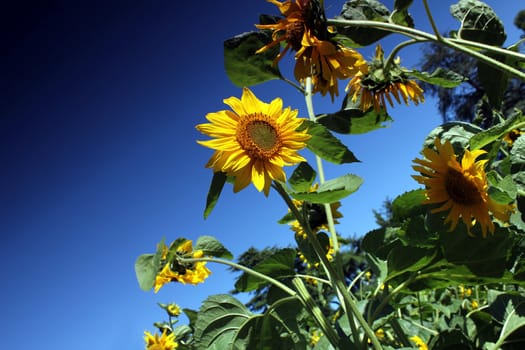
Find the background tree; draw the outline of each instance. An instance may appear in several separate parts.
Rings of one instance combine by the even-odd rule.
[[[486,87],[490,82],[484,84],[479,78],[479,69],[487,69],[487,66],[481,65],[473,58],[444,46],[434,43],[423,46],[422,52],[421,69],[425,71],[432,71],[438,68],[444,68],[463,75],[466,79],[464,83],[455,88],[447,89],[434,85],[423,83],[422,86],[426,93],[437,98],[437,106],[444,122],[455,120],[473,122],[483,127],[487,127],[493,124],[493,110],[497,110],[507,117],[515,108],[525,111],[525,82],[518,79],[509,79],[500,103],[495,103],[487,98]],[[525,36],[525,10],[521,10],[515,17],[514,24],[524,32],[523,37]],[[478,119],[474,117],[478,114]]]

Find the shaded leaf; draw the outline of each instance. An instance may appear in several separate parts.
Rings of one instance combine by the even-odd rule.
[[[281,78],[281,74],[278,67],[272,63],[278,54],[280,49],[278,45],[268,49],[261,53],[257,54],[255,52],[272,41],[271,34],[267,32],[257,31],[253,31],[241,34],[229,39],[224,42],[224,63],[226,72],[230,80],[236,85],[240,87],[255,85],[266,81]]]
[[[313,192],[295,192],[288,189],[288,193],[294,198],[298,200],[302,200],[320,204],[336,202],[346,197],[357,190],[361,185],[363,181],[358,175],[348,174],[337,178],[327,181],[319,186],[318,190]]]
[[[275,279],[292,276],[295,274],[294,268],[294,262],[296,255],[296,249],[285,248],[279,250],[253,267],[253,270],[266,275]],[[269,283],[248,273],[243,273],[235,284],[236,290],[245,292],[254,290]]]
[[[487,130],[480,132],[473,136],[470,140],[470,146],[471,150],[479,149],[495,141],[500,139],[507,133],[516,128],[517,125],[525,122],[525,117],[521,112],[517,112],[512,115],[502,123],[496,125],[492,127]]]
[[[381,128],[388,127],[384,123],[392,121],[392,118],[388,115],[384,109],[379,114],[371,107],[367,112],[363,112],[359,107],[359,101],[354,102],[346,95],[343,101],[342,109],[334,113],[318,115],[316,121],[331,130],[338,133],[345,134],[363,134]]]
[[[451,70],[444,69],[444,68],[439,67],[431,73],[426,72],[422,72],[415,70],[406,71],[407,75],[425,82],[431,84],[445,88],[453,88],[468,80],[468,78]]]
[[[394,0],[394,9],[390,17],[393,23],[404,26],[410,27],[414,27],[414,21],[410,14],[409,15],[408,8],[412,5],[413,0]]]
[[[151,289],[154,285],[155,280],[156,276],[160,269],[160,264],[163,251],[164,247],[164,239],[157,246],[157,250],[155,254],[144,254],[138,257],[135,263],[135,269],[136,277],[138,281],[139,285],[142,290],[147,291]]]
[[[458,33],[461,38],[491,45],[501,46],[506,39],[506,35],[503,24],[492,9],[488,5],[481,1],[475,0],[460,0],[458,3],[451,6],[450,11],[453,16],[461,22],[461,26]]]
[[[214,172],[214,173],[207,196],[205,209],[204,212],[204,220],[210,215],[216,204],[219,198],[227,178],[226,174],[222,172]]]
[[[350,150],[325,127],[321,124],[308,120],[304,120],[298,130],[303,130],[307,129],[311,137],[307,142],[307,148],[320,157],[330,162],[337,164],[350,163],[359,161]]]
[[[416,190],[408,191],[397,197],[396,197],[392,203],[392,214],[395,221],[401,221],[405,219],[419,214],[423,214],[425,210],[422,204],[426,197],[424,189],[418,189]]]
[[[200,236],[197,241],[194,247],[194,250],[202,250],[205,255],[222,258],[229,259],[233,259],[233,256],[230,251],[223,246],[222,243],[215,238],[211,236]]]
[[[294,191],[299,192],[308,192],[311,188],[314,181],[316,177],[316,173],[314,169],[306,162],[301,162],[296,168],[290,177],[288,182],[290,186]]]

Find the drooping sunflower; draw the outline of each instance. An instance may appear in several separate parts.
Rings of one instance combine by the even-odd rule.
[[[179,344],[175,339],[175,334],[173,333],[167,334],[165,329],[160,337],[158,333],[154,335],[146,331],[144,332],[145,336],[144,335],[144,340],[146,344],[146,350],[173,350],[177,348]]]
[[[156,276],[154,284],[154,292],[157,293],[161,287],[170,282],[179,282],[185,284],[187,283],[195,285],[204,281],[212,272],[205,266],[207,262],[201,261],[193,263],[180,263],[176,258],[171,261],[163,259],[163,266]],[[191,240],[187,240],[176,248],[176,254],[174,255],[185,258],[199,258],[203,256],[203,252],[201,250],[193,251]]]
[[[442,205],[430,211],[434,213],[445,211],[449,211],[444,223],[450,223],[450,231],[456,227],[460,218],[466,226],[470,235],[470,229],[479,223],[484,237],[486,237],[487,231],[493,233],[495,228],[490,213],[499,220],[507,222],[513,209],[512,205],[499,203],[493,200],[488,194],[488,184],[484,168],[487,160],[475,160],[487,152],[480,150],[465,150],[460,163],[458,160],[452,145],[448,139],[443,145],[437,137],[434,143],[436,151],[428,148],[422,152],[426,159],[415,159],[413,169],[423,174],[413,176],[418,182],[426,186],[426,203]]]
[[[275,0],[267,0],[277,6],[284,17],[273,24],[261,24],[255,26],[260,29],[272,30],[272,41],[255,52],[260,53],[281,43],[285,43],[284,49],[275,57],[274,64],[277,64],[288,50],[295,51],[296,63],[293,76],[300,82],[304,84],[307,77],[312,77],[313,93],[320,92],[323,96],[330,93],[332,99],[339,94],[337,79],[347,79],[357,73],[358,67],[366,62],[358,52],[343,46],[334,40],[327,24],[323,8],[319,2],[314,0],[300,0],[280,2]]]
[[[297,117],[298,111],[288,107],[283,110],[282,101],[279,97],[268,103],[260,101],[248,88],[244,88],[241,98],[232,97],[225,99],[224,103],[231,107],[232,111],[224,110],[213,113],[209,113],[206,117],[211,123],[197,125],[196,129],[214,139],[203,141],[196,141],[202,145],[216,150],[206,166],[217,172],[223,172],[230,176],[235,177],[234,192],[242,191],[251,181],[258,191],[263,191],[268,196],[270,186],[273,180],[286,182],[286,175],[283,169],[284,165],[292,165],[306,160],[297,153],[306,146],[306,142],[311,136],[305,131],[296,131],[304,120]]]
[[[509,147],[512,147],[514,143],[519,137],[525,133],[525,131],[518,129],[513,129],[504,135],[502,139]]]
[[[393,60],[387,68],[384,61],[384,52],[379,44],[376,48],[376,54],[375,59],[367,64],[359,66],[360,70],[351,80],[345,90],[355,103],[359,97],[361,110],[366,111],[372,106],[378,114],[382,109],[386,109],[386,102],[388,102],[392,108],[394,105],[392,97],[400,104],[402,99],[407,106],[410,100],[416,105],[424,101],[423,91],[415,81],[408,79],[406,75],[399,65],[399,59]]]

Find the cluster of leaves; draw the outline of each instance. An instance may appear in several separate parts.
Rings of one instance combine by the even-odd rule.
[[[466,81],[483,87],[471,98],[476,101],[475,117],[484,123],[449,122],[433,130],[424,142],[424,147],[430,147],[435,139],[449,140],[460,153],[465,149],[485,149],[488,155],[490,196],[502,203],[516,202],[516,209],[507,225],[497,224],[494,234],[486,238],[472,237],[470,233],[481,235],[476,226],[471,232],[460,222],[454,231],[449,233],[442,214],[432,213],[430,207],[424,204],[425,190],[413,190],[399,196],[387,205],[387,218],[375,214],[381,226],[358,239],[339,240],[343,247],[335,258],[343,270],[342,282],[351,292],[359,310],[385,349],[416,346],[412,336],[416,336],[433,349],[517,349],[525,332],[525,256],[524,252],[525,214],[525,136],[518,137],[512,145],[502,142],[502,138],[513,130],[525,128],[525,117],[521,111],[502,107],[506,98],[502,92],[510,77],[481,62],[475,71],[452,71],[465,56],[453,55],[458,59],[441,66],[429,63],[427,71],[407,70],[405,74],[440,88],[453,88]],[[169,329],[182,339],[181,349],[332,349],[334,342],[326,333],[319,337],[320,318],[334,330],[338,348],[368,348],[363,331],[345,317],[338,293],[326,270],[308,268],[298,257],[298,250],[314,263],[320,260],[310,242],[298,239],[297,247],[257,249],[252,248],[239,258],[239,263],[255,273],[245,271],[238,276],[233,293],[252,293],[253,297],[245,306],[230,294],[213,295],[206,299],[198,311],[185,309],[190,324]],[[358,102],[345,97],[340,111],[319,115],[303,124],[311,136],[306,148],[322,159],[337,164],[357,162],[357,157],[338,139],[337,134],[362,134],[384,127],[393,120],[386,111],[360,110]],[[278,50],[276,46],[255,56],[255,51],[272,41],[270,32],[246,32],[224,42],[225,71],[233,83],[240,86],[259,84],[274,79],[287,79],[273,63]],[[310,190],[318,174],[306,163],[300,163],[282,188],[291,198],[304,202],[303,206],[334,203],[343,199],[359,189],[363,179],[352,173],[323,182],[315,191]],[[451,36],[500,47],[506,38],[503,25],[489,6],[477,0],[461,0],[451,7],[451,13],[462,24]],[[412,1],[395,1],[392,12],[377,0],[351,0],[346,3],[338,19],[375,21],[413,27],[415,22],[408,12]],[[387,30],[347,26],[338,26],[337,39],[352,47],[370,45],[389,34]],[[136,271],[140,286],[146,290],[152,289],[158,272],[162,251],[159,247],[158,252],[138,257]],[[206,236],[198,240],[195,247],[207,256],[232,259],[231,254],[214,237]],[[228,179],[225,174],[218,172],[213,175],[204,213],[205,218],[212,212]],[[517,67],[523,67],[524,61],[508,61],[502,56],[496,58]],[[273,16],[261,16],[261,23],[275,23]],[[317,233],[318,241],[328,240],[327,234]],[[260,275],[279,282],[278,287]],[[304,220],[309,221],[307,210],[303,210]],[[285,293],[286,287],[298,294]],[[519,44],[508,48],[517,51]]]

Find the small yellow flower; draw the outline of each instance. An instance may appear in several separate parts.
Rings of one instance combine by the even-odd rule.
[[[146,350],[173,350],[177,348],[179,344],[175,340],[175,333],[166,334],[166,330],[164,330],[161,336],[157,334],[153,335],[145,330],[144,335],[144,340],[146,344]]]
[[[317,330],[314,330],[310,332],[310,346],[313,347],[317,344],[323,335],[323,333]]]
[[[352,79],[345,90],[355,103],[360,97],[360,107],[362,111],[367,111],[370,107],[374,108],[375,112],[379,113],[383,107],[386,111],[386,101],[393,107],[393,102],[392,97],[400,104],[402,99],[407,106],[410,99],[416,105],[424,101],[423,91],[415,81],[408,79],[399,65],[399,60],[392,61],[390,67],[385,67],[384,54],[380,44],[376,48],[376,56],[373,62],[358,67],[359,71]]]
[[[472,299],[471,304],[472,309],[476,309],[479,308],[479,304],[478,301],[474,300],[473,301]]]
[[[512,147],[514,143],[521,135],[525,133],[525,131],[518,129],[514,129],[504,135],[503,140],[504,141],[511,147]]]
[[[156,277],[154,285],[154,291],[156,294],[161,287],[168,283],[177,281],[184,284],[188,283],[196,285],[196,284],[201,283],[212,273],[206,266],[206,262],[201,261],[189,264],[183,263],[179,263],[176,258],[174,262],[165,262],[162,269],[159,272]],[[187,240],[179,245],[176,250],[176,255],[183,257],[199,258],[203,256],[203,252],[201,250],[193,251],[191,240]],[[172,270],[172,264],[176,267],[175,271]]]
[[[416,346],[417,346],[419,350],[428,350],[428,346],[427,345],[420,337],[416,336],[413,336],[409,338],[412,342],[414,342]]]
[[[170,316],[175,317],[179,316],[181,314],[181,310],[179,306],[179,305],[172,303],[167,305],[166,310]]]
[[[223,172],[230,176],[235,177],[234,192],[242,190],[252,182],[258,191],[263,191],[267,197],[272,180],[286,182],[286,175],[282,167],[305,161],[297,152],[306,146],[306,142],[310,137],[306,131],[296,131],[304,119],[297,118],[298,110],[282,109],[282,99],[277,98],[268,104],[259,100],[248,88],[244,88],[241,99],[232,96],[223,102],[231,107],[233,111],[225,110],[208,114],[206,117],[211,123],[197,125],[196,129],[214,139],[203,141],[196,141],[202,145],[216,150],[206,166],[217,172]]]
[[[478,221],[481,226],[483,237],[487,235],[487,230],[493,233],[495,228],[490,216],[490,213],[499,220],[507,222],[513,209],[512,205],[499,203],[490,198],[488,194],[488,184],[484,168],[487,160],[475,160],[486,152],[481,150],[470,151],[466,149],[460,163],[449,140],[442,144],[437,137],[434,145],[437,151],[427,148],[422,152],[426,159],[415,159],[414,163],[420,164],[412,167],[423,175],[412,177],[426,186],[426,203],[433,204],[441,204],[439,208],[431,209],[433,213],[444,211],[449,211],[444,223],[451,223],[450,230],[452,231],[457,225],[460,217],[467,227],[469,234],[471,229]]]

